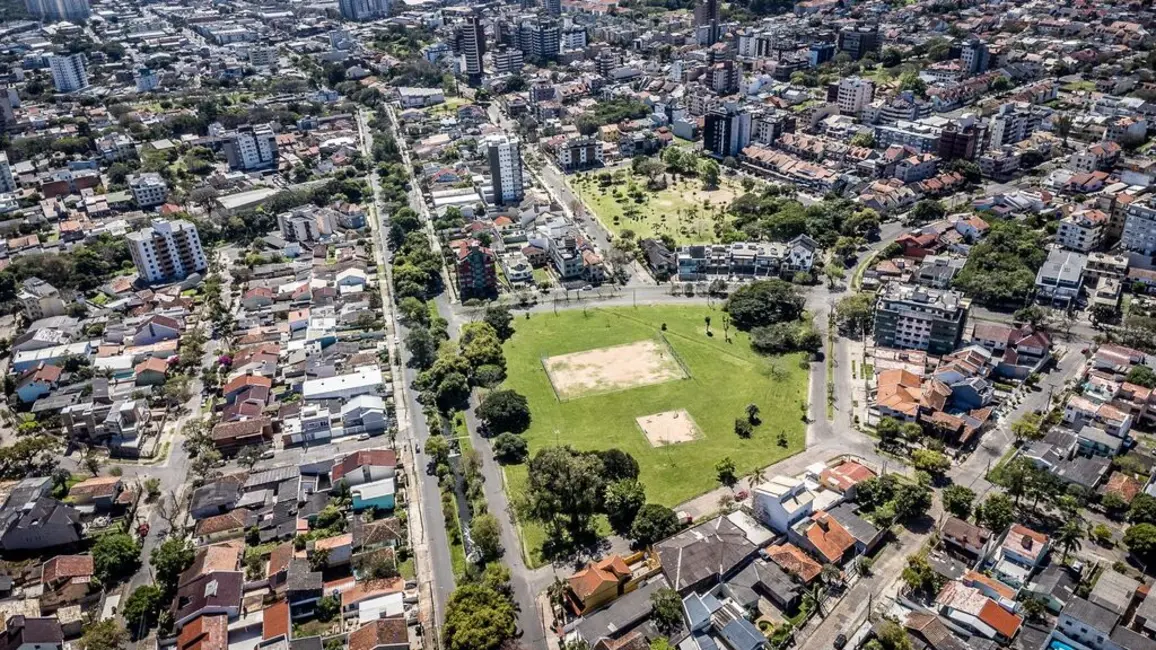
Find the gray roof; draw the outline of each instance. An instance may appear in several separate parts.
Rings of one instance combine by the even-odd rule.
[[[799,596],[801,586],[793,580],[791,576],[775,563],[757,559],[725,583],[722,588],[733,598],[743,604],[757,603],[760,588],[767,593],[772,594],[782,602],[789,603]]]
[[[757,553],[758,548],[747,537],[745,532],[725,517],[720,517],[684,531],[657,544],[656,549],[662,563],[664,573],[674,589],[681,592],[686,589],[712,577],[723,578]]]
[[[1062,615],[1066,615],[1100,631],[1108,633],[1113,629],[1121,614],[1074,595],[1067,603],[1062,611]]]
[[[882,532],[882,530],[856,514],[857,504],[850,502],[843,502],[833,508],[825,510],[858,541],[866,545],[871,545]]]
[[[720,635],[729,647],[735,650],[753,650],[766,647],[766,639],[753,624],[745,619],[736,619],[726,624],[720,631]]]
[[[652,610],[651,595],[660,589],[669,587],[665,577],[659,576],[650,580],[634,591],[615,600],[608,606],[580,619],[576,626],[580,636],[593,646],[602,638],[616,638],[626,633],[650,616]]]
[[[1067,568],[1058,564],[1052,564],[1047,567],[1030,583],[1029,588],[1033,593],[1047,594],[1062,602],[1066,602],[1075,592],[1077,581]]]
[[[1123,612],[1131,602],[1141,584],[1139,581],[1112,570],[1107,570],[1102,573],[1089,595],[1088,600],[1101,606]]]
[[[1069,460],[1063,461],[1056,465],[1054,472],[1058,477],[1069,483],[1075,483],[1083,487],[1091,489],[1097,485],[1110,467],[1110,462],[1107,458],[1099,457],[1092,457],[1076,456]]]
[[[294,465],[275,467],[250,474],[244,484],[245,490],[272,484],[279,484],[288,479],[294,478],[300,475],[300,471],[298,467]]]
[[[1110,636],[1111,640],[1115,642],[1119,647],[1129,650],[1156,650],[1156,641],[1131,630],[1123,626],[1119,626]]]
[[[1057,249],[1053,249],[1049,253],[1048,258],[1037,274],[1037,283],[1045,282],[1049,284],[1059,283],[1064,284],[1075,284],[1079,282],[1087,262],[1087,256],[1076,252]]]

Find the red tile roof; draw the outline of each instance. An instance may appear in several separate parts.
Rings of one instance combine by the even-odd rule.
[[[223,614],[201,615],[191,621],[182,628],[177,640],[176,649],[181,650],[227,650],[228,646],[227,615]]]
[[[93,559],[91,555],[61,555],[53,558],[44,563],[42,567],[42,583],[49,584],[61,580],[65,580],[77,577],[91,576],[94,572]]]
[[[263,640],[267,641],[283,637],[287,639],[290,629],[290,613],[288,600],[281,600],[264,609],[262,618]]]
[[[408,629],[404,618],[400,617],[378,619],[366,624],[349,634],[348,641],[348,650],[372,650],[380,646],[396,645],[403,646],[408,644]]]
[[[331,479],[334,484],[347,474],[351,473],[358,468],[367,465],[383,467],[395,467],[397,463],[397,456],[395,450],[385,449],[374,449],[370,450],[362,450],[347,456],[340,462],[335,464],[331,473]]]

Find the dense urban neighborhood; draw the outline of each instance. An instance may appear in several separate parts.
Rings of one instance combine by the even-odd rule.
[[[0,0],[0,650],[1156,650],[1156,31],[1151,3],[909,0],[558,0],[470,3],[429,0],[268,1]]]

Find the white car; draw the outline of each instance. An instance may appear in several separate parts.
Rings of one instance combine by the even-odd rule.
[[[364,441],[369,440],[371,436],[367,433],[359,434],[356,438],[357,441]]]

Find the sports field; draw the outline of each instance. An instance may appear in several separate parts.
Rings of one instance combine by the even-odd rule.
[[[525,434],[532,454],[544,446],[567,443],[578,449],[620,448],[637,458],[649,499],[672,507],[718,486],[715,464],[724,457],[732,457],[741,475],[768,465],[802,449],[804,434],[801,406],[806,398],[808,372],[799,366],[800,355],[769,358],[752,353],[746,335],[731,330],[732,343],[726,344],[721,327],[722,313],[705,307],[646,307],[597,310],[568,310],[553,314],[536,313],[528,320],[515,320],[516,332],[504,348],[509,373],[505,386],[526,395],[534,420]],[[595,387],[560,399],[551,380],[550,361],[572,374],[584,369],[592,376],[584,383],[571,376],[569,387]],[[740,439],[734,432],[734,419],[743,417],[749,403],[758,404],[763,418],[751,439]],[[526,524],[525,539],[533,564],[544,536],[534,524]],[[526,465],[506,467],[510,491],[519,492],[526,482]],[[602,378],[609,375],[627,381],[612,391]],[[787,433],[788,445],[781,448],[775,441],[780,431]],[[711,315],[713,336],[707,337],[704,318]],[[598,369],[574,361],[603,360]],[[667,363],[672,352],[678,365]]]

